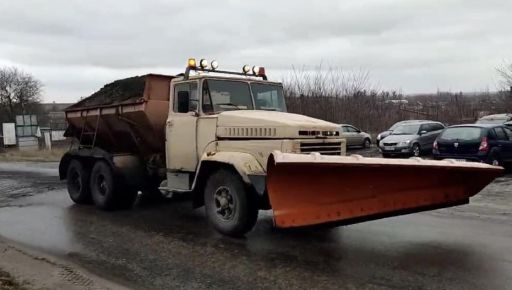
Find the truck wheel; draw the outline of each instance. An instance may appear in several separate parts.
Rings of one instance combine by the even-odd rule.
[[[104,161],[97,161],[94,165],[92,170],[90,186],[93,200],[96,206],[101,209],[106,210],[111,210],[115,208],[116,204],[116,190],[114,180],[113,173],[109,165]]]
[[[79,160],[73,159],[70,163],[68,167],[66,175],[67,183],[67,188],[70,198],[77,204],[86,204],[91,202],[91,194],[89,184],[90,172],[85,169],[83,165]]]
[[[252,193],[247,189],[239,176],[231,171],[221,169],[212,174],[208,179],[205,187],[204,196],[206,214],[209,221],[216,230],[223,234],[230,236],[242,236],[253,228],[257,220],[258,212],[256,199]]]
[[[99,208],[105,210],[112,210],[121,208],[122,209],[131,207],[134,203],[137,196],[137,191],[128,188],[117,182],[113,174],[111,167],[104,161],[97,161],[93,167],[90,180],[91,195],[95,205]]]

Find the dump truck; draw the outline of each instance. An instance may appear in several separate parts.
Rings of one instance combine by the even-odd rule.
[[[502,167],[451,160],[436,161],[417,158],[401,159],[364,158],[358,155],[346,156],[346,141],[340,137],[338,124],[287,112],[282,83],[267,80],[264,67],[243,66],[241,72],[219,70],[217,62],[190,59],[184,73],[172,76],[152,74],[115,81],[89,97],[67,108],[65,112],[69,126],[64,135],[76,139],[75,145],[62,157],[59,167],[60,178],[66,180],[70,199],[79,204],[93,203],[100,209],[109,210],[131,207],[139,194],[171,196],[178,194],[188,194],[194,208],[204,206],[209,223],[222,234],[233,236],[243,235],[252,229],[257,220],[259,210],[272,210],[275,227],[283,228],[298,227],[326,224],[339,225],[464,204],[501,173]]]

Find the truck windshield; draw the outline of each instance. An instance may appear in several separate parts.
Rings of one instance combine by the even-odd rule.
[[[286,108],[284,99],[283,95],[283,91],[281,86],[268,84],[255,83],[251,83],[251,89],[254,97],[256,109],[259,110],[268,110],[286,112]]]
[[[204,113],[210,114],[233,110],[268,110],[286,112],[286,107],[281,86],[271,84],[251,83],[250,85],[246,82],[226,80],[218,80],[211,79],[203,81],[202,102],[202,109]],[[251,95],[251,89],[254,97],[254,103],[256,108],[254,108],[253,101]]]
[[[249,84],[245,82],[222,80],[213,80],[205,80],[203,84],[202,108],[204,113],[216,113],[229,110],[253,110],[253,105],[250,91]]]

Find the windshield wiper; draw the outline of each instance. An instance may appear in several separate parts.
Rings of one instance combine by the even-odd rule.
[[[226,105],[235,107],[240,110],[241,110],[243,109],[238,106],[238,105],[231,103],[216,103],[218,104],[214,104],[218,106]]]

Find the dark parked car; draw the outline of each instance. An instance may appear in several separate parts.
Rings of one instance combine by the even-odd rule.
[[[389,129],[378,134],[376,138],[376,145],[379,146],[380,141],[391,134],[395,128],[396,129],[399,126],[406,123],[411,123],[423,121],[425,120],[403,120],[405,121],[401,121],[397,122],[390,127]]]
[[[503,125],[489,124],[468,124],[452,126],[444,130],[435,141],[433,152],[435,159],[443,159],[448,158],[489,163],[495,165],[503,165],[512,161],[512,131],[507,127]]]
[[[442,123],[433,121],[419,121],[415,122],[408,122],[398,126],[389,136],[381,140],[379,147],[382,153],[383,157],[388,157],[394,155],[419,156],[423,153],[431,153],[433,144],[437,137],[445,127]]]

